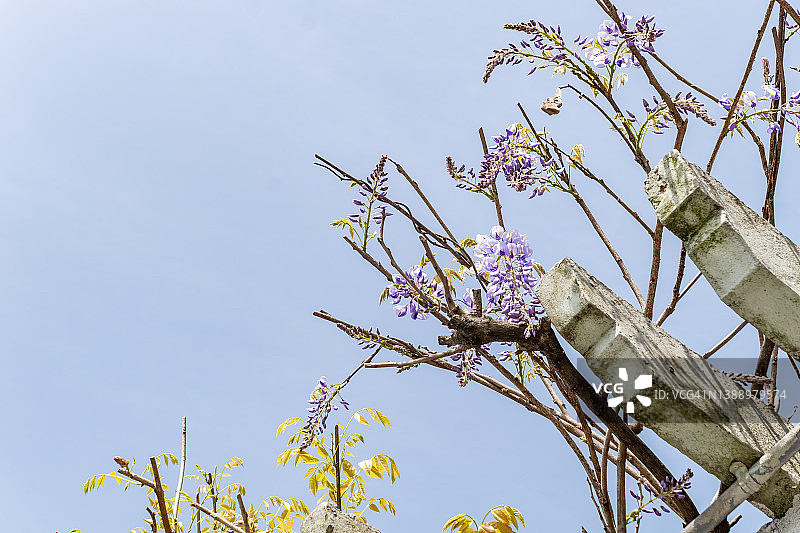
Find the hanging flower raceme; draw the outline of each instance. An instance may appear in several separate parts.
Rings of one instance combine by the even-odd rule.
[[[428,318],[429,305],[407,281],[406,277],[433,303],[438,306],[444,295],[444,288],[442,283],[429,279],[427,273],[418,265],[414,265],[405,272],[406,276],[394,275],[394,282],[386,288],[385,293],[391,300],[398,317],[409,315],[414,320],[424,320]]]
[[[621,27],[611,20],[606,20],[601,24],[595,41],[581,40],[575,40],[583,45],[584,55],[596,68],[605,67],[617,67],[622,68],[641,67],[631,49],[635,48],[641,52],[648,53],[654,52],[653,42],[663,34],[664,30],[655,28],[653,17],[643,16],[631,25],[632,17],[622,12],[620,16]]]
[[[542,195],[550,186],[564,190],[564,178],[568,172],[553,158],[547,156],[548,152],[536,138],[531,130],[517,123],[507,127],[504,134],[493,138],[495,143],[484,157],[478,177],[478,187],[487,188],[496,181],[501,172],[509,185],[518,192],[525,191],[528,187],[532,188],[530,198]]]
[[[685,473],[677,480],[673,478],[669,477],[665,480],[660,481],[660,491],[656,492],[646,483],[642,484],[649,495],[638,494],[631,490],[630,493],[638,503],[638,507],[628,514],[628,518],[627,523],[635,522],[638,524],[641,520],[644,513],[659,516],[670,513],[669,509],[664,505],[656,503],[659,500],[664,501],[665,497],[672,496],[680,500],[687,497],[686,490],[691,489],[691,484],[690,480],[693,476],[691,469],[687,469]]]
[[[322,434],[325,430],[328,416],[332,410],[338,410],[338,406],[333,403],[334,398],[339,394],[340,386],[329,386],[326,377],[322,376],[319,380],[308,401],[310,405],[307,410],[309,414],[305,425],[299,432],[304,436],[300,446],[300,450],[305,449],[313,443],[315,437]],[[339,396],[340,404],[348,410],[349,404]]]
[[[797,119],[800,115],[800,91],[791,95],[783,106],[773,109],[773,103],[781,98],[779,89],[771,84],[762,85],[763,96],[758,96],[754,91],[744,91],[739,99],[732,119],[728,127],[729,131],[739,130],[740,125],[746,121],[761,120],[767,122],[767,132],[774,133],[781,131],[779,120],[783,118],[798,130],[798,139],[800,139],[800,123]],[[727,93],[723,93],[718,102],[723,109],[730,111],[733,105],[733,100]]]
[[[534,292],[534,287],[538,282],[531,249],[525,236],[515,230],[506,232],[502,226],[494,226],[489,235],[478,235],[474,252],[479,261],[476,266],[479,274],[484,276],[488,280],[487,295],[488,302],[495,305],[495,309],[505,320],[525,326],[525,337],[531,337],[539,318],[544,312]]]
[[[506,24],[505,28],[525,33],[529,35],[517,45],[509,44],[507,48],[494,50],[487,63],[483,79],[486,83],[494,69],[501,64],[518,64],[526,60],[533,65],[529,75],[541,68],[553,67],[555,73],[565,74],[569,71],[581,77],[594,76],[593,68],[608,68],[611,74],[617,68],[627,68],[640,66],[630,49],[635,48],[644,53],[654,52],[653,43],[664,34],[664,29],[656,29],[653,17],[643,16],[634,22],[631,16],[621,13],[621,27],[610,20],[603,21],[595,38],[578,36],[569,46],[564,39],[560,27],[553,27],[534,20],[516,24]],[[606,85],[611,86],[611,75]]]
[[[330,223],[334,226],[349,232],[351,238],[357,238],[359,245],[365,251],[370,240],[377,234],[372,230],[373,226],[380,226],[386,217],[391,216],[391,212],[387,211],[386,206],[377,204],[385,197],[388,190],[388,175],[384,170],[388,157],[383,155],[369,177],[359,185],[358,193],[360,197],[352,200],[353,204],[358,208],[358,212]]]
[[[457,377],[459,386],[462,387],[466,386],[472,378],[473,374],[482,365],[482,359],[479,353],[474,349],[470,349],[454,355],[450,357],[455,363]],[[488,350],[490,345],[484,345],[483,349]]]

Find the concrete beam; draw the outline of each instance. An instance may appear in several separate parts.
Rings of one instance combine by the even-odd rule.
[[[792,241],[743,203],[711,176],[673,150],[662,159],[645,181],[645,189],[658,217],[666,227],[684,241],[688,254],[723,301],[727,305],[788,353],[800,353],[800,249]]]
[[[736,460],[749,467],[791,429],[791,425],[760,401],[746,397],[746,391],[696,353],[656,326],[641,313],[567,257],[545,274],[536,288],[536,294],[558,332],[584,357],[590,369],[604,383],[620,383],[620,368],[625,368],[630,384],[639,376],[651,376],[652,386],[644,390],[626,390],[621,404],[624,408],[630,402],[635,409],[634,417],[707,471],[730,485],[735,479],[729,468]],[[770,516],[781,516],[790,508],[793,498],[800,490],[800,461],[792,459],[749,500]]]

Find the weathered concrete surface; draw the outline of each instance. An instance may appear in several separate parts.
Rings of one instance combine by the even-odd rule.
[[[783,517],[766,524],[758,530],[758,533],[795,533],[800,532],[800,496],[796,496],[794,500],[794,504]]]
[[[605,383],[620,383],[619,368],[625,367],[631,382],[640,375],[652,374],[652,387],[646,390],[628,392],[624,399],[635,403],[634,417],[710,473],[727,483],[735,481],[728,469],[734,460],[750,466],[791,429],[791,425],[764,405],[761,401],[746,398],[742,389],[708,362],[652,323],[644,315],[597,280],[567,257],[545,274],[536,288],[536,293],[556,329],[586,360],[592,371]],[[794,458],[749,500],[769,515],[782,516],[791,505],[800,480],[800,462]],[[652,398],[647,407],[633,397],[637,394]]]
[[[658,217],[665,226],[685,242],[688,254],[723,301],[736,312],[788,353],[800,352],[800,248],[726,189],[716,180],[673,150],[652,170],[645,183],[645,189]]]
[[[364,523],[362,520],[355,516],[346,514],[338,510],[335,504],[329,501],[326,501],[319,504],[303,523],[300,529],[301,533],[381,533],[377,529]]]

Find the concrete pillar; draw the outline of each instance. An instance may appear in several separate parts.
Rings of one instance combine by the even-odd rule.
[[[639,382],[641,390],[628,390],[623,398],[609,397],[609,406],[633,407],[632,416],[710,473],[728,484],[735,479],[728,469],[735,460],[749,466],[793,427],[760,401],[746,397],[746,391],[704,359],[648,320],[645,316],[567,257],[545,274],[536,288],[536,293],[556,329],[586,360],[592,372],[606,384],[621,383],[620,369],[624,367],[628,383]],[[799,492],[800,462],[794,458],[749,500],[770,515],[782,516],[791,505],[793,497]]]
[[[329,501],[324,501],[317,506],[303,523],[300,529],[301,533],[381,533],[375,528],[368,525],[359,518],[355,516],[347,514],[338,510],[335,504]]]
[[[723,301],[737,313],[788,353],[800,352],[800,249],[792,241],[743,203],[711,176],[673,150],[662,159],[645,181],[645,189],[658,217],[668,229],[684,241],[688,254]]]

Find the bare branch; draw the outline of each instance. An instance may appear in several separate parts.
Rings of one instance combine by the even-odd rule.
[[[717,344],[711,349],[703,355],[703,358],[708,358],[710,357],[729,342],[732,339],[748,324],[747,320],[743,321],[735,328],[724,338]]]
[[[237,533],[246,533],[244,530],[233,524],[215,512],[211,511],[199,504],[194,502],[190,502],[190,505],[195,508],[209,516],[226,527],[232,530]]]
[[[180,496],[183,484],[183,480],[185,472],[186,456],[187,445],[186,432],[186,416],[182,416],[182,438],[181,455],[178,478],[176,483],[175,504],[173,510],[172,522],[177,530],[177,517],[179,509]]]
[[[499,197],[499,193],[495,179],[491,184],[491,190],[495,207],[498,223],[501,226],[506,230],[502,213],[502,208]],[[482,126],[479,130],[479,134],[484,154],[484,155],[488,155],[488,148]]]
[[[158,471],[157,463],[155,457],[150,457],[151,468],[153,473],[155,486],[154,491],[158,500],[159,512],[165,532],[166,533],[172,533],[172,528],[167,510],[163,489]]]
[[[710,157],[705,171],[710,174],[714,163],[716,156],[723,141],[728,132],[728,127],[735,114],[737,107],[755,60],[760,43],[769,21],[775,0],[770,0],[762,23],[759,29],[738,89],[721,129],[714,148]]]

